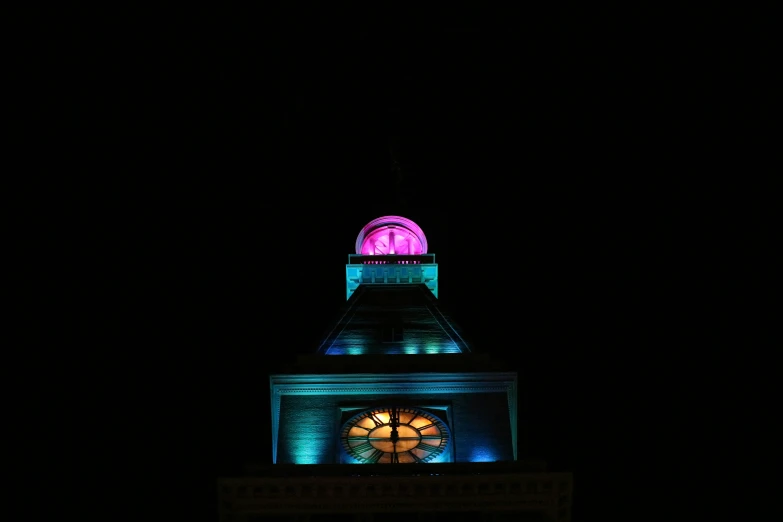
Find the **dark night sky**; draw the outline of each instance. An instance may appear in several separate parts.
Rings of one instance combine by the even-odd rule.
[[[99,379],[116,392],[95,437],[120,434],[123,462],[158,486],[177,476],[173,489],[196,512],[211,520],[216,476],[238,473],[244,460],[267,461],[270,455],[267,392],[271,361],[315,350],[324,327],[344,301],[344,265],[361,227],[376,216],[400,213],[421,225],[440,264],[441,298],[477,348],[508,360],[524,379],[531,421],[530,452],[547,458],[553,466],[589,477],[592,470],[667,459],[664,447],[674,432],[663,423],[650,435],[649,416],[664,417],[647,387],[675,355],[685,369],[706,281],[716,275],[699,261],[717,233],[739,234],[703,205],[715,187],[686,176],[693,163],[675,160],[707,146],[700,138],[703,78],[688,65],[699,47],[675,54],[638,35],[634,27],[593,33],[570,22],[546,29],[531,22],[524,30],[443,22],[402,28],[382,23],[370,27],[294,25],[282,30],[259,30],[237,16],[236,24],[167,22],[138,49],[131,45],[110,56],[118,72],[96,95],[96,120],[119,130],[104,148],[108,172],[100,217],[89,224],[102,240],[90,262],[96,283],[98,341],[104,348]],[[388,152],[392,136],[402,169],[392,173]],[[115,455],[117,444],[107,444],[106,455]]]

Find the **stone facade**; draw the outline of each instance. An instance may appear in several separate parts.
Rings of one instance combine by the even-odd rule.
[[[432,520],[433,513],[442,512],[458,513],[473,512],[480,515],[479,520],[549,520],[555,522],[569,522],[572,491],[571,473],[525,472],[522,466],[472,463],[467,465],[440,465],[431,470],[426,465],[416,466],[416,473],[400,475],[398,465],[397,474],[382,473],[373,475],[371,468],[390,468],[382,465],[363,465],[362,475],[347,476],[331,475],[321,466],[310,476],[262,477],[222,479],[218,485],[221,510],[221,522],[243,522],[266,519],[261,517],[284,516],[291,520],[309,520],[311,516],[324,513],[344,514],[343,520],[372,520],[382,513],[401,513],[406,521],[414,514],[430,514],[426,519]],[[296,466],[301,469],[315,466]]]

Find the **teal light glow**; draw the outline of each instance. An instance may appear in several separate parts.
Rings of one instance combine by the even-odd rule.
[[[424,353],[429,354],[436,354],[444,352],[448,353],[448,352],[437,345],[429,343],[426,344],[425,348]]]
[[[330,450],[333,443],[329,434],[324,432],[321,419],[311,423],[296,423],[289,426],[281,427],[290,442],[287,448],[287,457],[282,458],[283,462],[290,462],[294,464],[329,464],[333,457]]]
[[[497,455],[489,449],[482,446],[477,446],[479,447],[474,447],[471,453],[469,461],[472,462],[493,462],[498,460]]]
[[[317,425],[310,426],[298,425],[300,431],[297,435],[298,439],[297,444],[290,451],[289,455],[290,461],[296,464],[323,464],[330,463],[330,454],[329,447],[331,443],[329,437],[324,437],[323,430]]]
[[[294,464],[319,464],[317,455],[309,454],[300,454],[293,455]]]
[[[461,353],[459,347],[454,343],[449,343],[443,342],[439,343],[433,342],[420,343],[414,342],[405,344],[399,343],[379,343],[369,340],[364,344],[356,344],[349,346],[332,346],[326,351],[326,355],[376,355],[381,354],[396,355],[407,354],[405,355],[422,354],[442,354]]]

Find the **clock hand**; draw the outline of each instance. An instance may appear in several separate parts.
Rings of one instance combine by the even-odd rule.
[[[391,435],[386,437],[352,437],[348,440],[365,440],[386,441],[392,441]],[[423,438],[441,438],[437,436],[407,437],[401,437],[399,436],[395,438],[397,441],[404,440],[419,440]]]
[[[398,428],[400,424],[399,421],[399,416],[396,408],[391,408],[390,415],[390,420],[389,424],[391,428],[390,438],[392,442],[396,444],[396,441],[399,439]]]
[[[391,428],[390,439],[393,445],[393,453],[392,462],[398,462],[396,444],[400,437],[399,436],[397,428],[399,427],[399,416],[397,412],[396,408],[392,408],[390,412],[390,426]]]

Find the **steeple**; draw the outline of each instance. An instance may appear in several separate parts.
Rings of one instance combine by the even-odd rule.
[[[346,269],[346,305],[319,347],[318,353],[325,355],[367,355],[468,353],[472,351],[451,320],[442,312],[438,302],[438,266],[435,262],[435,254],[429,253],[427,239],[422,229],[411,220],[400,216],[384,216],[371,221],[360,230],[355,243],[355,254],[349,254]]]
[[[399,136],[401,123],[399,116],[400,112],[400,107],[392,106],[387,111],[388,117],[387,146],[389,154],[389,163],[390,173],[394,180],[394,202],[396,207],[402,211],[406,211],[408,207],[408,198],[410,189],[406,183],[408,173],[405,167],[405,162],[401,155],[401,140]]]
[[[400,209],[407,209],[407,196],[405,179],[406,173],[399,159],[399,139],[394,135],[390,135],[388,139],[388,145],[390,164],[390,170],[395,182],[395,197],[396,203]]]

